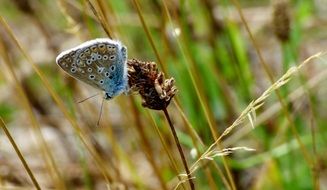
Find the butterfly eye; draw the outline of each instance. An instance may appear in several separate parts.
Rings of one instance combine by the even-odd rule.
[[[76,64],[74,63],[71,64],[72,67],[76,67]]]
[[[106,72],[105,75],[107,77],[111,76],[110,75],[109,72]]]
[[[93,80],[94,78],[95,80],[95,76],[93,75],[89,75],[89,79]]]
[[[102,84],[105,82],[102,80],[100,80],[99,83]]]
[[[91,64],[91,60],[87,60],[86,62],[89,66]]]
[[[107,60],[109,58],[108,55],[103,55],[102,59],[103,57],[103,60]]]
[[[87,70],[88,72],[92,72],[92,68],[88,68]]]
[[[109,68],[113,71],[115,70],[115,65],[113,65]]]
[[[70,72],[71,70],[71,73],[75,73],[76,72],[76,68],[71,68]]]
[[[92,57],[91,60],[94,61],[97,59],[94,57]]]
[[[100,55],[98,55],[97,58],[99,60],[103,57]]]
[[[111,60],[113,60],[117,57],[115,55],[111,55],[109,58]]]

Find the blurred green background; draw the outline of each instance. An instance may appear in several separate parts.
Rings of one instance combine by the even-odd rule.
[[[128,58],[155,62],[167,78],[174,77],[178,92],[168,107],[168,112],[173,122],[193,177],[196,189],[327,189],[327,159],[326,82],[327,70],[324,54],[308,63],[284,85],[264,99],[261,107],[246,114],[242,122],[226,135],[220,136],[241,114],[251,102],[257,98],[292,67],[300,65],[305,59],[319,52],[324,52],[327,44],[327,0],[277,0],[265,1],[243,0],[87,0],[0,0],[0,33],[1,37],[0,56],[0,114],[3,128],[7,127],[35,178],[33,184],[8,138],[8,134],[0,131],[0,189],[33,189],[36,183],[43,189],[191,189],[184,174],[184,168],[163,112],[148,109],[141,106],[141,98],[135,93],[120,96],[105,102],[100,127],[96,127],[102,98],[101,94],[82,103],[77,102],[99,92],[95,89],[68,76],[55,63],[56,56],[62,51],[94,38],[107,37],[119,40],[128,47]],[[230,151],[228,155],[212,155],[206,158],[199,157],[221,136],[216,154]],[[247,148],[256,149],[250,152]]]

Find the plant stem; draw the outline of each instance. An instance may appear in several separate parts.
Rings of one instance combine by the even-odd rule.
[[[2,118],[0,116],[1,124],[2,128],[9,140],[17,154],[24,167],[27,172],[29,176],[32,181],[32,182],[37,190],[41,190],[41,189],[36,179],[33,174],[24,158],[15,142],[7,128]]]
[[[174,127],[171,121],[170,117],[166,108],[165,108],[161,111],[163,111],[168,122],[172,133],[174,137],[175,142],[178,148],[179,153],[183,163],[186,173],[187,174],[189,183],[192,190],[194,190],[195,189],[194,184],[191,178],[191,176],[186,160],[181,146],[176,132]]]

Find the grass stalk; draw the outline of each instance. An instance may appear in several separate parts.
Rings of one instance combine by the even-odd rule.
[[[62,189],[66,189],[63,179],[60,173],[48,146],[44,137],[41,131],[41,128],[36,116],[25,92],[17,76],[13,67],[13,63],[10,58],[9,53],[7,46],[4,41],[0,39],[0,49],[4,51],[0,51],[5,63],[9,70],[10,75],[12,76],[14,80],[15,86],[20,97],[21,103],[24,108],[28,114],[28,116],[30,120],[33,131],[35,134],[37,142],[41,147],[41,152],[45,161],[46,165],[46,166],[49,170],[49,173],[52,179],[58,188]]]
[[[112,147],[116,160],[118,160],[128,167],[130,173],[132,177],[136,184],[136,187],[139,189],[145,189],[145,188],[140,176],[138,174],[136,170],[135,166],[128,155],[122,148],[118,143],[119,141],[116,136],[111,125],[107,125],[103,127],[102,127],[107,138],[110,145],[111,143]],[[104,123],[108,123],[110,121],[108,121]]]
[[[188,41],[185,36],[183,31],[182,24],[180,19],[177,15],[176,10],[172,13],[174,14],[174,18],[177,20],[178,26],[181,31],[181,39],[177,38],[177,42],[178,46],[182,53],[184,60],[190,64],[185,63],[188,72],[195,90],[196,92],[197,97],[199,100],[201,107],[204,112],[205,117],[207,121],[212,135],[214,140],[216,141],[218,137],[218,133],[216,129],[217,127],[215,124],[214,118],[212,115],[208,106],[208,102],[204,98],[202,86],[198,77],[195,71],[195,63],[192,57],[189,49],[190,45],[189,46]],[[226,159],[222,157],[223,164],[227,174],[229,181],[231,185],[232,189],[236,189],[235,183],[231,172],[228,166]],[[162,1],[166,15],[170,23],[173,24],[172,19],[165,1]],[[217,146],[220,147],[219,143]],[[183,43],[179,42],[182,41]]]
[[[186,67],[196,92],[197,97],[199,100],[202,109],[209,126],[214,141],[216,141],[218,137],[218,133],[217,130],[218,126],[215,123],[214,117],[213,117],[212,113],[209,108],[208,103],[204,97],[205,97],[203,93],[204,91],[202,87],[203,86],[200,82],[200,80],[197,74],[196,73],[196,69],[195,62],[192,56],[191,55],[190,49],[190,45],[188,44],[189,40],[187,40],[182,27],[182,22],[179,17],[178,17],[176,12],[174,12],[175,19],[178,21],[179,28],[181,29],[181,38],[182,44],[179,39],[177,39],[177,43],[185,61],[185,65]],[[228,177],[230,185],[231,185],[232,189],[236,189],[236,186],[234,181],[233,176],[229,168],[227,161],[224,156],[223,158],[222,156],[222,161]],[[163,1],[164,6],[166,7],[165,9],[169,18],[170,22],[172,23],[171,19],[170,14],[167,7],[165,2]],[[216,146],[220,147],[220,146],[219,142]],[[191,64],[186,64],[189,63]]]
[[[175,158],[174,160],[174,156],[172,155],[170,150],[166,142],[165,141],[165,140],[159,129],[159,128],[150,112],[147,113],[150,115],[152,122],[155,127],[157,134],[158,135],[162,145],[163,145],[163,147],[165,151],[166,152],[171,164],[173,169],[176,173],[177,176],[180,181],[183,179],[177,174],[179,174],[178,169],[178,168]],[[185,189],[184,185],[182,184],[183,189]]]
[[[200,150],[199,143],[201,146],[202,149],[205,146],[202,140],[194,129],[189,121],[185,115],[181,107],[178,102],[174,99],[173,101],[178,111],[181,115],[186,127],[186,129],[192,140],[194,146],[197,152],[199,153],[201,152]],[[222,181],[227,188],[230,189],[231,189],[231,187],[223,173],[216,162],[213,162],[214,167],[217,171],[219,176],[221,177]],[[206,167],[205,172],[206,173],[208,180],[209,180],[213,178],[211,172],[206,171],[208,170]],[[198,158],[200,158],[199,155]],[[208,169],[211,170],[211,169],[212,168]],[[213,186],[212,184],[211,186]],[[214,187],[213,189],[215,189]]]
[[[23,165],[29,176],[32,181],[32,182],[37,190],[41,190],[41,188],[39,184],[31,170],[24,158],[24,157],[20,151],[17,145],[12,137],[3,120],[1,116],[0,118],[1,122],[1,126],[6,135],[8,139],[12,145],[15,151]]]
[[[316,58],[320,57],[323,53],[318,53],[312,56],[311,56],[301,63],[299,66],[290,68],[287,72],[272,85],[258,98],[250,103],[243,111],[237,119],[227,128],[224,131],[216,141],[212,144],[209,147],[200,157],[191,167],[191,171],[192,173],[199,168],[200,162],[201,160],[205,160],[212,159],[214,158],[213,154],[215,151],[217,143],[218,143],[226,136],[236,127],[240,125],[244,122],[246,118],[252,117],[251,114],[261,107],[262,107],[268,97],[279,88],[286,84],[291,78],[296,73],[309,62],[313,59]],[[301,148],[300,144],[299,145]]]
[[[299,144],[301,148],[301,151],[303,155],[305,160],[310,168],[311,166],[312,168],[312,160],[309,155],[308,151],[301,140],[298,133],[292,117],[291,116],[287,108],[287,106],[283,98],[280,93],[279,89],[275,89],[277,90],[275,92],[277,96],[280,103],[281,103],[283,112],[290,126],[292,132],[294,136]],[[255,39],[246,21],[239,3],[238,0],[231,0],[234,5],[236,8],[241,18],[242,22],[245,26],[247,32],[253,44],[257,54],[260,61],[259,62],[264,69],[265,72],[268,77],[268,78],[272,85],[274,82],[273,75],[270,69],[266,63],[263,57]]]
[[[92,4],[90,0],[87,0],[88,4],[90,7],[93,13],[96,17],[104,30],[107,36],[112,39],[113,38],[113,34],[109,27],[105,17],[104,17],[101,7],[100,9],[100,11],[97,11],[96,7]],[[99,3],[98,6],[100,7],[102,6],[99,6]]]
[[[158,62],[162,69],[164,73],[169,73],[166,71],[168,71],[165,64],[163,63],[160,54],[159,56],[159,52],[155,45],[155,44],[150,31],[144,19],[140,6],[138,2],[138,0],[133,0],[134,5],[140,20],[143,28],[149,41],[152,48],[153,49],[156,56]]]
[[[161,188],[165,190],[168,190],[168,188],[164,181],[163,177],[162,177],[159,169],[154,159],[154,157],[151,148],[151,144],[146,136],[144,129],[144,126],[143,126],[139,116],[137,108],[133,99],[130,96],[129,100],[130,99],[132,105],[132,109],[135,121],[135,126],[137,127],[137,131],[139,134],[141,138],[142,144],[143,149],[145,153],[145,155],[151,165],[153,170],[157,177],[159,181]]]
[[[250,125],[252,124],[248,124],[231,134],[228,139],[224,139],[226,140],[222,143],[225,146],[229,146],[233,144],[243,137],[250,133],[253,129],[254,128]],[[278,102],[272,105],[266,110],[256,117],[256,125],[259,126],[270,118],[280,112],[281,108],[281,106],[279,102]],[[308,81],[306,85],[308,89],[315,89],[319,83],[326,79],[327,75],[327,69],[324,70],[317,74]],[[298,99],[305,95],[305,90],[303,86],[300,87],[292,91],[292,92],[286,99],[287,103],[289,102],[293,102]]]
[[[311,169],[313,174],[312,179],[313,177],[313,189],[318,190],[320,189],[320,173],[319,168],[317,162],[318,164],[318,158],[316,140],[316,125],[314,117],[314,114],[311,106],[310,113],[310,125],[311,135],[312,145],[313,161],[313,165]]]
[[[21,52],[41,80],[43,84],[54,100],[58,107],[71,124],[76,133],[79,137],[84,145],[93,157],[98,168],[101,172],[103,176],[107,183],[108,185],[112,181],[113,177],[108,171],[106,166],[102,159],[98,154],[94,148],[89,141],[85,138],[86,136],[82,130],[82,129],[78,127],[78,125],[76,121],[69,113],[62,100],[59,96],[54,90],[51,86],[49,82],[40,70],[34,63],[32,59],[26,52],[18,41],[15,37],[12,31],[7,23],[3,18],[4,17],[0,17],[0,22],[9,35],[10,37]]]

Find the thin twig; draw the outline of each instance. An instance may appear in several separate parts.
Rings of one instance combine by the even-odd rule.
[[[174,127],[171,121],[170,117],[166,108],[165,108],[161,111],[163,111],[168,122],[172,133],[174,137],[175,142],[178,148],[179,153],[183,163],[186,173],[187,174],[189,183],[192,190],[196,189],[195,188],[194,185],[190,172],[181,146],[176,132]]]

